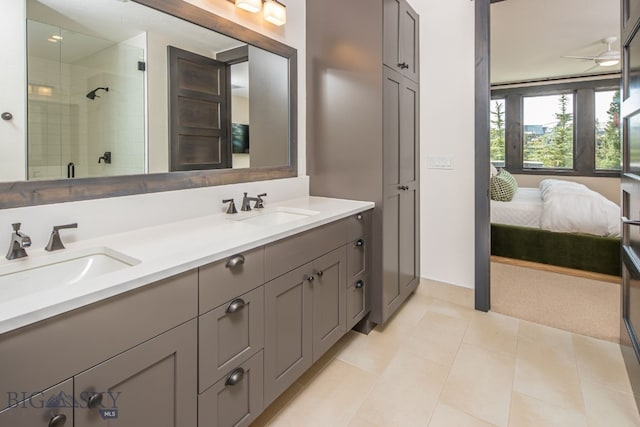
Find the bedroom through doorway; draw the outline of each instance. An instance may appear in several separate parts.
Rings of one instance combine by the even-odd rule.
[[[490,4],[490,111],[489,115],[490,157],[490,232],[491,238],[490,291],[492,311],[573,332],[617,342],[619,338],[620,300],[620,254],[619,250],[620,182],[619,89],[620,81],[619,49],[619,4],[604,0],[594,1],[585,9],[580,0],[504,0]]]

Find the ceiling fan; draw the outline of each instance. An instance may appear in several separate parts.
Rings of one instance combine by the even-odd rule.
[[[563,58],[577,59],[588,60],[593,60],[595,63],[594,67],[599,66],[605,67],[617,65],[620,60],[620,52],[616,50],[611,50],[611,45],[617,41],[617,37],[611,36],[612,37],[607,37],[601,40],[602,43],[607,45],[607,50],[596,56],[563,56]]]

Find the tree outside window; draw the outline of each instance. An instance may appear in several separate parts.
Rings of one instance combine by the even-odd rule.
[[[573,95],[562,94],[558,95],[527,97],[523,97],[524,119],[524,129],[523,164],[524,168],[536,168],[569,169],[573,168],[574,139],[573,116]]]
[[[596,113],[595,128],[596,145],[595,150],[595,159],[596,169],[603,170],[621,170],[620,129],[619,125],[620,103],[620,95],[619,90],[615,91],[600,91],[595,94]]]
[[[505,104],[504,99],[491,100],[490,117],[490,158],[492,163],[496,166],[504,166],[505,158]]]

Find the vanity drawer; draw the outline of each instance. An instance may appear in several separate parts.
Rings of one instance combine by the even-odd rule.
[[[271,280],[331,251],[336,248],[346,243],[347,228],[347,224],[346,220],[340,220],[276,242],[265,247],[265,281]]]
[[[356,240],[356,239],[360,238],[366,234],[368,234],[371,226],[372,215],[373,209],[350,216],[351,217],[347,218],[348,228],[348,241]]]
[[[263,408],[263,354],[261,350],[245,363],[229,370],[223,378],[202,394],[198,396],[198,426],[229,427],[241,427],[248,426],[261,412]]]
[[[347,246],[347,277],[349,281],[360,275],[365,274],[368,267],[368,256],[370,249],[370,244],[368,234],[346,244]]]
[[[247,360],[264,346],[264,286],[254,290],[237,298],[235,298],[199,317],[199,391],[202,392],[217,381],[234,368]]]
[[[354,279],[349,285],[347,289],[347,330],[352,329],[366,314],[369,310],[367,294],[368,294],[369,279],[368,276],[361,276],[363,277]]]
[[[199,313],[204,313],[237,296],[256,288],[264,283],[264,249],[261,247],[247,252],[241,253],[199,268]]]

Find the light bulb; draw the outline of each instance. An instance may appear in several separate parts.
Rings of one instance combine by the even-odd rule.
[[[237,7],[252,13],[256,13],[260,11],[262,7],[262,0],[235,0],[235,4]]]
[[[286,7],[282,4],[274,0],[266,0],[264,4],[264,8],[263,13],[264,15],[264,19],[273,24],[279,26],[283,26],[286,22]]]

